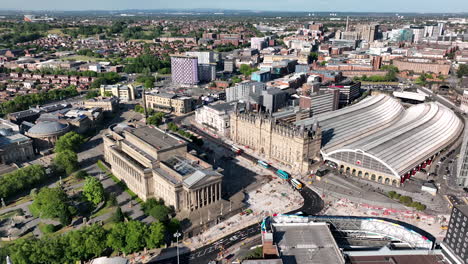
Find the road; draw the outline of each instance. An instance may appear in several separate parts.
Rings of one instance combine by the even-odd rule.
[[[182,264],[186,263],[195,264],[206,264],[211,260],[216,259],[222,248],[226,249],[246,239],[259,234],[260,230],[260,222],[238,231],[212,243],[194,251],[180,255],[180,263]],[[305,187],[299,192],[305,201],[302,207],[289,213],[294,213],[301,212],[306,215],[314,215],[319,213],[324,207],[324,203],[320,196],[309,188]],[[230,150],[231,146],[223,141],[212,136],[192,125],[187,128],[196,133],[205,139],[224,147]],[[151,261],[148,263],[159,263],[163,264],[176,263],[178,258],[174,257],[163,260],[155,261]],[[242,157],[257,163],[256,158],[246,153],[241,153]],[[275,167],[271,166],[269,169],[273,171],[277,171]],[[224,253],[228,255],[229,251]]]

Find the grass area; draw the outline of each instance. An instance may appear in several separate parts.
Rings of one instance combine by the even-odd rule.
[[[0,220],[1,220],[13,217],[13,216],[18,215],[24,214],[23,210],[20,208],[21,209],[16,209],[5,213],[0,215]]]
[[[104,207],[95,213],[96,214],[91,215],[91,219],[92,218],[98,217],[104,215],[108,213],[113,213],[116,209],[118,207],[114,206],[106,206]]]
[[[9,208],[25,203],[33,200],[31,196],[29,195],[25,195],[27,196],[24,196],[16,200],[12,203],[1,209],[5,209]]]
[[[99,58],[87,56],[79,55],[73,55],[71,56],[70,56],[62,58],[62,60],[67,61],[75,61],[73,60],[80,61],[88,61],[95,62],[104,61],[108,61],[107,59],[103,58]]]
[[[51,29],[47,31],[47,34],[55,34],[63,36],[64,35],[62,31],[60,30],[62,29],[55,28],[53,29]]]
[[[153,43],[153,40],[138,39],[129,39],[129,41],[134,42],[140,42],[149,43]]]
[[[0,248],[4,246],[8,246],[7,245],[15,243],[15,241],[16,241],[18,240],[14,240],[10,241],[0,241]],[[27,233],[21,237],[19,238],[22,239],[29,239],[34,237],[33,233],[31,232],[29,232]]]

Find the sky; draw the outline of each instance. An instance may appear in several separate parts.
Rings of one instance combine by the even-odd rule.
[[[435,12],[439,13],[444,12],[468,12],[468,0],[357,0],[0,0],[0,9],[29,10],[114,10],[137,9],[182,9],[203,8],[226,9],[258,10],[267,11],[304,11],[309,12],[320,11],[351,12],[355,11],[360,12]]]

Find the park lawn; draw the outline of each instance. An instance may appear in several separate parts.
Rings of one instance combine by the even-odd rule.
[[[7,245],[15,243],[15,241],[17,241],[17,239],[15,240],[7,241],[1,241],[0,239],[0,248],[4,246],[8,246]],[[18,239],[29,239],[34,237],[32,236],[34,236],[32,232],[29,232],[27,233]]]
[[[91,215],[91,218],[95,218],[106,214],[108,213],[112,213],[116,210],[116,206],[106,206],[104,207],[95,213],[96,214]]]
[[[6,207],[2,208],[3,209],[11,208],[12,207],[28,202],[33,200],[31,196],[29,195],[25,195],[27,196],[24,196],[16,200],[12,203],[7,205]]]
[[[77,179],[73,174],[71,175],[70,175],[64,179],[62,179],[63,185],[66,186],[70,186],[74,185],[78,183],[84,182],[85,179]]]
[[[55,28],[53,29],[51,29],[47,31],[47,34],[55,34],[63,36],[64,35],[62,31],[60,30],[62,29]]]
[[[19,210],[23,211],[21,210],[23,209],[17,209],[15,210],[14,210],[4,213],[0,215],[0,220],[1,220],[5,219],[10,218],[20,213]]]
[[[153,40],[139,39],[129,39],[129,41],[134,42],[140,42],[149,43],[153,43]]]
[[[79,55],[72,55],[67,57],[61,58],[61,60],[66,61],[88,61],[95,62],[104,61],[108,61],[107,59],[103,58],[99,58],[87,56]]]

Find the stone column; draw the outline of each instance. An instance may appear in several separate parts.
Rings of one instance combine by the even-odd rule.
[[[218,200],[221,200],[221,183],[218,183]]]

